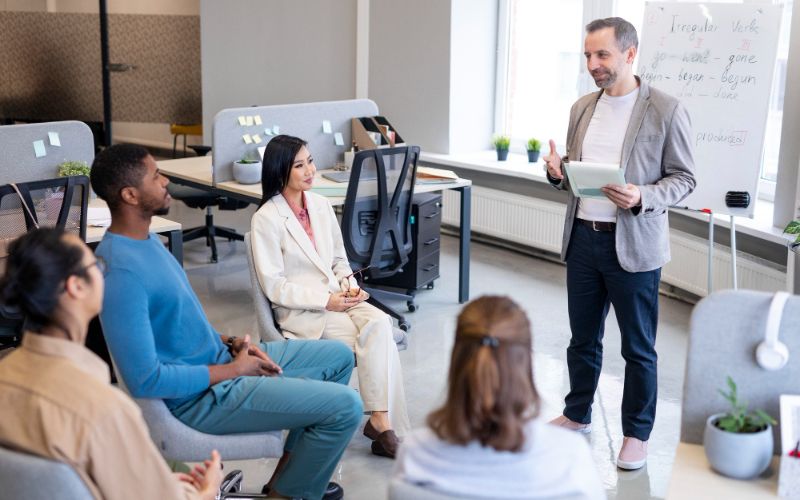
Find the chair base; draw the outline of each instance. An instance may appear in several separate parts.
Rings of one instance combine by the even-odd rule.
[[[398,312],[381,301],[388,300],[401,300],[405,299],[407,302],[407,306],[410,312],[416,311],[418,307],[414,300],[415,297],[412,290],[406,293],[374,288],[367,285],[362,287],[371,297],[366,301],[381,310],[398,321],[398,327],[405,332],[409,331],[410,325],[403,315]]]
[[[200,238],[205,238],[207,246],[211,247],[212,252],[211,259],[212,263],[218,263],[218,255],[215,238],[226,238],[230,241],[244,241],[244,236],[231,228],[220,226],[215,226],[213,222],[213,215],[207,213],[206,218],[206,225],[183,230],[183,241],[185,242],[194,240]]]

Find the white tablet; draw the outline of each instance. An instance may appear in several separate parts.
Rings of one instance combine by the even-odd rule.
[[[577,197],[607,199],[601,188],[606,185],[613,184],[624,186],[626,184],[623,173],[619,164],[583,162],[576,161],[564,162],[564,170],[567,176],[573,194]]]

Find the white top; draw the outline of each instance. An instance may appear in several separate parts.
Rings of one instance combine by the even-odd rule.
[[[499,452],[490,447],[483,447],[477,442],[464,446],[454,445],[441,440],[427,427],[413,431],[400,446],[395,465],[394,476],[402,480],[453,495],[510,499],[549,498],[568,495],[588,499],[605,499],[606,495],[593,462],[587,440],[577,433],[532,419],[526,426],[526,443],[520,452]]]
[[[623,96],[617,96],[613,97],[603,92],[597,103],[589,124],[582,146],[582,156],[581,161],[600,163],[620,163],[623,143],[633,108],[639,93],[638,85],[635,90]],[[581,198],[578,203],[577,218],[588,220],[612,222],[616,221],[617,206],[607,199],[599,199]]]

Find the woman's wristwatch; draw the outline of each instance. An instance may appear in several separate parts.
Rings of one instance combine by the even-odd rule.
[[[234,344],[238,338],[235,336],[229,336],[224,343],[228,348],[230,350],[234,349],[233,348]]]

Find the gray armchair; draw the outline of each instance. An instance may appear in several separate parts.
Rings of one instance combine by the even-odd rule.
[[[78,474],[68,464],[0,447],[0,484],[2,484],[1,498],[28,499],[36,500],[41,499],[80,500],[92,500],[92,495]]]
[[[275,320],[272,310],[272,305],[268,298],[263,292],[258,279],[254,264],[251,241],[251,233],[247,232],[244,236],[244,240],[250,276],[251,288],[251,294],[255,307],[257,328],[261,341],[266,342],[280,340],[285,340]]]

